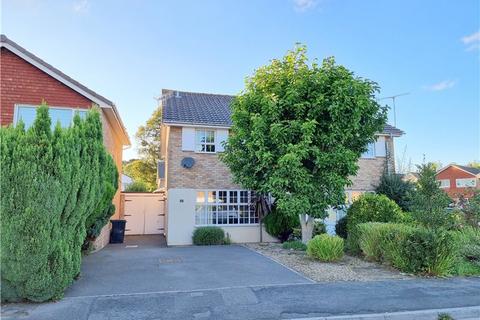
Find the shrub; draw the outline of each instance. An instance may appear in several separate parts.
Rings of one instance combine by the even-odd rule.
[[[467,227],[461,230],[452,232],[455,244],[455,249],[457,261],[456,266],[456,273],[459,275],[480,275],[480,228]]]
[[[200,227],[196,228],[193,234],[192,241],[193,239],[193,244],[198,245],[219,245],[226,244],[225,235],[224,231],[220,227],[210,226]]]
[[[335,226],[335,231],[336,235],[337,235],[344,239],[347,239],[347,216],[345,216],[340,219],[337,222]]]
[[[451,201],[445,192],[439,188],[439,184],[436,178],[436,171],[434,166],[431,163],[418,166],[419,172],[419,178],[415,192],[413,193],[412,202],[412,213],[415,220],[426,227],[433,227],[438,228],[442,227],[451,228],[453,223],[451,214],[446,209]]]
[[[414,185],[410,182],[402,180],[401,176],[394,174],[388,174],[385,172],[382,176],[379,184],[376,188],[376,193],[385,195],[399,205],[400,208],[405,211],[410,211],[412,193],[414,189]]]
[[[453,239],[450,233],[443,230],[434,230],[421,227],[417,227],[398,224],[374,223],[358,224],[357,229],[359,242],[358,246],[368,259],[386,262],[405,272],[441,276],[447,275],[452,273],[455,260],[455,249],[453,243]]]
[[[307,247],[307,253],[310,257],[326,262],[338,261],[343,257],[344,251],[344,240],[337,236],[331,236],[326,234],[322,234],[316,236],[308,242]]]
[[[265,229],[269,234],[278,238],[283,241],[287,240],[292,233],[294,228],[297,228],[299,225],[299,221],[298,217],[289,215],[281,214],[275,206],[272,206],[272,210],[269,214],[264,217],[262,221],[265,225]]]
[[[131,183],[126,186],[124,192],[149,192],[147,185],[144,182],[140,181],[136,181]]]
[[[397,204],[384,195],[380,195],[367,193],[359,197],[347,210],[347,230],[348,234],[347,247],[353,253],[359,253],[358,241],[356,231],[355,229],[357,224],[368,222],[400,222],[404,219],[405,215]]]
[[[26,299],[39,302],[62,297],[64,291],[80,273],[81,249],[85,239],[87,226],[99,223],[109,209],[114,191],[115,170],[105,170],[113,161],[103,145],[102,128],[99,110],[91,110],[84,121],[76,114],[72,127],[62,128],[57,124],[53,133],[47,105],[42,105],[37,110],[37,116],[32,126],[26,130],[22,122],[14,126],[0,128],[0,154],[1,172],[0,187],[2,194],[0,201],[1,240],[1,295],[3,301],[16,301]]]
[[[287,241],[282,244],[283,249],[289,249],[299,251],[304,251],[307,249],[307,245],[302,242],[303,241],[298,240],[295,240],[291,241]]]

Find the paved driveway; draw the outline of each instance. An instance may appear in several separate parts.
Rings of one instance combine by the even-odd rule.
[[[253,251],[242,246],[235,245],[227,246],[207,246],[175,247],[171,248],[161,247],[161,238],[149,236],[150,237],[130,237],[125,244],[110,245],[98,252],[85,257],[82,265],[81,276],[66,293],[66,297],[75,297],[175,291],[187,291],[203,289],[224,288],[243,286],[257,286],[312,283],[312,281]]]

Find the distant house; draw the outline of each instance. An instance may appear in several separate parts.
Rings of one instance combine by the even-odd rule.
[[[409,173],[402,174],[400,175],[402,180],[406,182],[416,183],[417,182],[419,178],[419,174],[416,172],[407,172]]]
[[[440,185],[440,186],[452,199],[457,200],[462,194],[466,199],[472,196],[475,189],[480,189],[480,169],[471,167],[454,164],[451,164],[437,171],[436,178]]]
[[[44,100],[49,107],[49,113],[53,123],[60,122],[61,126],[66,127],[71,125],[75,111],[83,117],[92,106],[98,106],[101,112],[104,145],[113,158],[120,174],[122,169],[122,155],[124,147],[130,145],[130,141],[117,109],[114,103],[71,78],[62,72],[25,49],[2,34],[0,44],[1,51],[0,60],[0,71],[1,75],[0,82],[1,91],[0,102],[0,122],[1,126],[16,125],[21,119],[27,127],[33,124],[36,114],[36,109]],[[95,244],[97,248],[104,246],[108,241],[109,230],[107,226]],[[117,192],[113,200],[117,211],[114,216],[119,217],[120,199],[120,192]]]

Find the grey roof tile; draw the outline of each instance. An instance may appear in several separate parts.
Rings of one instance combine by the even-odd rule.
[[[467,166],[459,165],[454,165],[462,169],[463,170],[468,172],[474,175],[476,175],[480,174],[480,169],[478,168],[471,167]]]
[[[197,125],[220,126],[229,127],[232,125],[230,104],[235,96],[229,95],[198,93],[171,90],[169,89],[162,89],[163,122],[167,124],[186,124]],[[382,133],[397,136],[404,135],[403,131],[391,125],[386,124]]]

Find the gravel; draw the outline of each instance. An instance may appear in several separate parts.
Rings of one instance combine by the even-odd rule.
[[[326,263],[311,259],[307,256],[305,252],[286,249],[282,248],[281,244],[275,243],[257,243],[253,244],[246,244],[245,246],[286,266],[296,271],[317,282],[334,281],[374,281],[394,279],[411,279],[412,276],[402,273],[392,268],[363,260],[353,256],[345,255],[340,261],[332,263]]]

